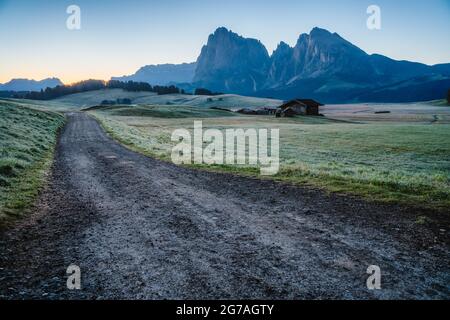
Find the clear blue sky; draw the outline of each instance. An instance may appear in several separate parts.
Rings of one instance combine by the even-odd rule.
[[[67,82],[90,78],[108,79],[112,76],[134,73],[139,67],[147,64],[188,62],[195,61],[209,34],[220,26],[225,26],[244,36],[260,39],[271,52],[281,40],[294,45],[300,33],[309,32],[315,25],[339,34],[369,53],[380,53],[396,59],[403,59],[432,64],[450,62],[450,0],[369,0],[316,0],[312,1],[292,0],[267,1],[263,0],[150,0],[144,1],[132,0],[124,1],[102,0],[39,0],[0,0],[0,82],[5,82],[12,78],[23,77],[39,79],[50,76],[56,76]],[[66,27],[66,7],[72,3],[81,7],[81,31],[69,31]],[[382,29],[378,31],[371,31],[366,28],[367,8],[371,3],[381,7]]]

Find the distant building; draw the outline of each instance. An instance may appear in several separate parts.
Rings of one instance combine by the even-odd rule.
[[[278,108],[276,114],[277,117],[284,116],[288,117],[296,115],[319,115],[319,107],[324,105],[312,99],[295,99],[285,103]]]
[[[276,110],[278,110],[274,108],[264,107],[263,108],[255,109],[246,108],[240,109],[236,111],[238,113],[250,115],[266,115],[275,114]]]

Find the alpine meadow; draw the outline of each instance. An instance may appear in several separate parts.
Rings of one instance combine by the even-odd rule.
[[[315,314],[334,313],[344,300],[353,307],[365,300],[392,300],[392,305],[401,306],[396,300],[450,300],[450,41],[450,7],[447,0],[366,2],[351,0],[212,1],[197,0],[101,1],[78,0],[73,3],[21,0],[0,0],[0,187],[0,307],[14,307],[14,315],[49,300],[56,304],[75,299],[81,308],[70,308],[79,313],[89,300],[108,300],[112,311],[141,306],[148,312],[181,318],[283,318],[310,309]],[[40,301],[17,309],[27,300]]]

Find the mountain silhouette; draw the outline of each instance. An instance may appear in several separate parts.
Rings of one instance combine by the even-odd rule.
[[[4,84],[0,84],[0,90],[3,91],[39,91],[48,87],[52,88],[58,85],[64,85],[58,78],[48,78],[39,81],[27,79],[13,79],[8,82]]]
[[[379,54],[368,54],[339,35],[317,27],[312,29],[309,34],[301,34],[293,48],[282,41],[271,55],[259,40],[243,37],[224,27],[220,27],[209,36],[196,62],[188,64],[145,66],[133,75],[113,78],[119,80],[143,81],[152,84],[179,84],[188,91],[200,87],[219,92],[285,99],[300,97],[314,98],[325,103],[350,102],[403,102],[442,99],[450,87],[450,63],[431,66],[414,62],[394,60]]]

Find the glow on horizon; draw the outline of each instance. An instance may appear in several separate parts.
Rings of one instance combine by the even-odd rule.
[[[194,62],[198,56],[210,33],[220,26],[224,26],[243,36],[259,39],[271,53],[282,40],[294,46],[300,33],[308,32],[315,26],[322,27],[339,34],[368,53],[379,53],[398,60],[407,60],[433,64],[450,62],[450,44],[447,33],[450,28],[450,0],[413,1],[401,0],[343,0],[338,3],[333,0],[310,1],[292,0],[280,0],[275,3],[261,0],[229,0],[225,3],[206,0],[152,0],[148,1],[130,0],[126,2],[100,0],[95,2],[86,0],[58,1],[0,0],[0,39],[2,46],[0,53],[0,84],[15,78],[28,78],[38,80],[49,77],[59,77],[65,84],[91,78],[107,80],[111,77],[132,74],[140,67],[150,64]],[[364,24],[367,18],[366,9],[371,4],[378,4],[382,10],[382,30],[370,32]],[[81,31],[71,31],[66,28],[66,9],[71,3],[81,6],[82,20]]]

